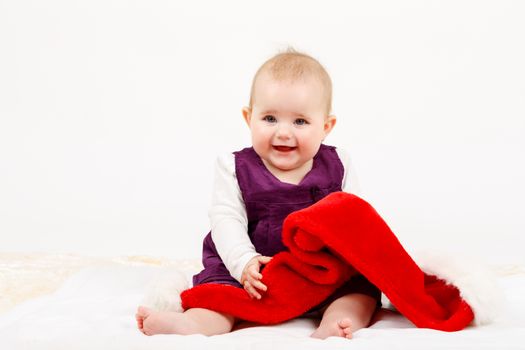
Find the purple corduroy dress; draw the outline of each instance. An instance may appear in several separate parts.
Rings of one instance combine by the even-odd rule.
[[[266,256],[272,256],[287,249],[282,242],[281,233],[284,220],[290,213],[310,206],[331,193],[342,190],[342,182],[344,174],[344,167],[337,154],[335,147],[322,144],[318,152],[314,157],[312,168],[298,185],[281,182],[267,168],[252,147],[235,152],[235,170],[237,179],[246,208],[248,223],[248,234],[257,252]],[[241,284],[231,276],[218,254],[210,232],[205,238],[203,244],[203,270],[193,277],[193,284],[215,283],[228,284],[242,288]],[[372,284],[361,275],[356,275],[338,290],[330,299],[334,300],[338,296],[353,292],[370,295],[380,303],[381,292]]]

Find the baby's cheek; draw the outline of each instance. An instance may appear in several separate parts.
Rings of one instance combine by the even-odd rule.
[[[269,147],[271,147],[271,143],[267,138],[263,138],[259,137],[260,138],[252,138],[252,145],[254,149],[259,156],[263,153],[268,151]]]

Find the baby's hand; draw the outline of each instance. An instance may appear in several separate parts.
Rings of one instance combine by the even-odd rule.
[[[257,290],[266,291],[268,287],[261,282],[262,274],[259,272],[262,265],[267,263],[273,258],[265,256],[256,256],[249,261],[246,265],[243,271],[241,279],[241,283],[251,298],[261,299],[261,295]]]

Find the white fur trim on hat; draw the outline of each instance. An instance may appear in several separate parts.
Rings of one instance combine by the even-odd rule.
[[[482,325],[490,323],[495,319],[502,309],[504,297],[502,292],[497,283],[495,275],[492,270],[477,258],[463,255],[459,256],[458,255],[418,251],[411,255],[416,263],[426,274],[433,275],[455,286],[459,289],[461,297],[470,305],[475,315],[474,325]]]
[[[152,283],[148,286],[146,294],[141,304],[149,307],[157,311],[169,311],[182,312],[183,310],[181,304],[180,293],[190,287],[187,278],[184,273],[174,268],[166,268],[161,270],[155,278],[153,278]]]

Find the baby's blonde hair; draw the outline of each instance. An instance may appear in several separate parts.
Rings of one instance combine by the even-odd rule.
[[[314,58],[306,54],[298,52],[292,48],[288,48],[285,52],[280,53],[274,56],[263,63],[256,73],[253,79],[251,89],[249,105],[251,110],[254,100],[254,92],[257,79],[263,72],[267,72],[275,79],[279,81],[288,80],[293,81],[310,77],[316,78],[323,86],[326,99],[326,111],[327,115],[331,112],[332,98],[332,82],[330,77],[324,67]]]

